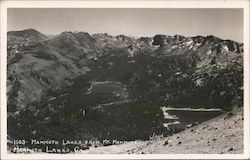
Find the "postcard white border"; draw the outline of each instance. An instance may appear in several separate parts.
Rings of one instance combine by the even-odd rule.
[[[249,18],[249,0],[219,1],[214,0],[204,1],[182,1],[178,0],[166,1],[133,1],[129,0],[125,1],[105,1],[107,0],[99,1],[45,1],[0,1],[1,13],[1,39],[0,74],[1,86],[0,84],[1,94],[0,101],[1,99],[1,159],[250,159],[249,136],[250,131],[249,128],[249,82]],[[139,154],[59,154],[7,154],[7,121],[6,114],[7,116],[6,97],[6,84],[7,50],[7,8],[243,8],[244,10],[244,153],[242,154],[147,154],[143,155]]]

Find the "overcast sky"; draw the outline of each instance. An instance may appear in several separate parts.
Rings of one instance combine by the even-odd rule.
[[[117,35],[121,34],[133,36],[152,36],[156,34],[174,35],[176,34],[188,36],[204,35],[202,36],[213,35],[225,39],[231,39],[239,42],[243,42],[243,9],[33,9],[24,9],[8,9],[8,31],[13,30],[19,30],[33,28],[45,34],[58,34],[64,31],[80,31],[89,32],[90,34],[97,33],[107,33],[113,35]]]

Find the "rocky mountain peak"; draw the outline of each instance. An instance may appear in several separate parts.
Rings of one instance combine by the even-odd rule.
[[[34,29],[25,29],[27,30],[15,31],[9,31],[7,34],[7,36],[11,36],[20,37],[24,39],[24,40],[31,41],[41,41],[46,39],[46,36],[43,34]]]

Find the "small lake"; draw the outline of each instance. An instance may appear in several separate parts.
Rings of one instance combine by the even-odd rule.
[[[99,93],[103,94],[107,93],[105,94],[124,94],[126,89],[126,87],[122,84],[118,82],[114,82],[106,81],[104,82],[93,82],[92,81],[91,86],[88,90],[89,94],[99,94]]]
[[[162,109],[165,120],[164,121],[163,126],[169,129],[172,127],[179,128],[185,128],[190,127],[195,125],[213,118],[220,115],[223,112],[219,109],[210,109],[200,108],[196,109],[190,108],[171,108],[164,107],[160,108]]]

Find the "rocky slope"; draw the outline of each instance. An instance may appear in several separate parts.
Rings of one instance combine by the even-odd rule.
[[[8,97],[8,132],[10,139],[39,137],[40,138],[62,139],[66,138],[77,139],[83,138],[96,139],[103,139],[108,138],[122,140],[146,139],[153,133],[168,135],[181,131],[184,127],[174,127],[169,130],[162,126],[165,120],[161,109],[162,105],[178,108],[214,108],[227,111],[238,106],[242,106],[243,100],[243,44],[229,40],[225,40],[212,36],[200,36],[192,37],[157,35],[153,37],[145,37],[135,38],[122,35],[114,36],[106,34],[97,34],[91,35],[85,32],[65,32],[49,37],[32,29],[8,32],[8,73],[7,77]],[[103,88],[108,91],[103,92]]]

